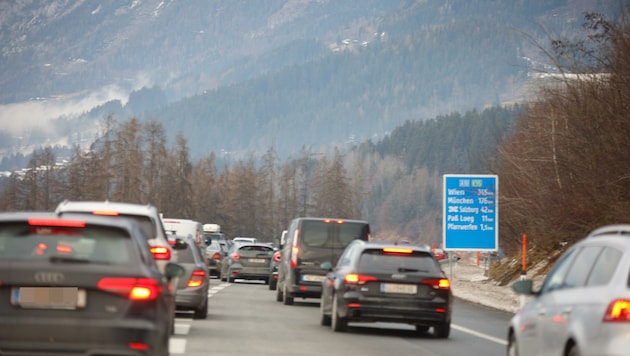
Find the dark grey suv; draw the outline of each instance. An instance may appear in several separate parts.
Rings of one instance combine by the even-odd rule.
[[[354,240],[361,240],[368,241],[370,237],[370,227],[367,221],[359,220],[350,220],[342,219],[302,217],[294,219],[289,227],[285,242],[281,247],[281,260],[278,266],[278,275],[276,301],[281,301],[286,305],[292,305],[295,297],[308,298],[319,298],[321,294],[321,283],[325,278],[328,271],[320,266],[328,261],[331,265],[335,265],[339,257],[347,245]]]

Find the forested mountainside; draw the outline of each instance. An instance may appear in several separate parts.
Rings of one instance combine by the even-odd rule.
[[[528,74],[550,70],[541,49],[555,36],[578,35],[585,11],[600,12],[608,17],[618,16],[620,4],[590,0],[564,0],[544,1],[470,0],[429,1],[417,0],[365,1],[296,1],[292,0],[236,1],[144,1],[107,1],[102,3],[55,1],[43,4],[33,1],[1,4],[2,74],[0,81],[3,104],[32,98],[46,109],[37,112],[43,117],[57,111],[52,109],[60,100],[75,100],[106,87],[108,92],[130,93],[89,105],[57,117],[52,126],[41,124],[6,133],[17,121],[18,109],[0,117],[9,122],[0,133],[3,152],[11,153],[42,142],[87,146],[103,127],[96,124],[111,115],[121,122],[131,117],[163,122],[171,143],[179,132],[189,140],[192,156],[198,158],[209,152],[227,152],[239,158],[272,144],[284,158],[306,146],[321,151],[339,145],[381,138],[407,120],[420,120],[523,99],[527,94],[523,87],[531,78]]]

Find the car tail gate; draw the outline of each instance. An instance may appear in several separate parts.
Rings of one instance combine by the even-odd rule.
[[[243,266],[248,267],[262,267],[264,268],[269,266],[274,252],[270,246],[260,245],[249,245],[240,247],[238,250],[240,256],[239,261]]]
[[[361,293],[366,296],[376,296],[385,294],[406,297],[429,299],[434,298],[438,290],[448,293],[450,286],[449,279],[441,277],[441,272],[429,252],[425,252],[403,247],[387,247],[383,248],[365,250],[360,257],[357,266],[357,273],[345,276],[344,283],[348,286],[361,286]]]
[[[56,219],[31,219],[27,221],[0,224],[0,262],[0,277],[0,316],[27,317],[53,317],[63,311],[77,311],[72,314],[60,314],[64,317],[91,318],[112,318],[127,312],[135,300],[151,301],[161,290],[160,281],[145,277],[138,262],[140,258],[128,232],[120,228],[108,226],[85,225],[78,220]]]
[[[307,268],[314,266],[318,266],[324,262],[331,262],[334,266],[346,246],[352,241],[358,239],[367,241],[370,237],[370,233],[369,224],[365,222],[339,219],[314,219],[312,220],[306,220],[301,223],[299,234],[297,238],[297,245],[299,253],[297,267],[303,266]]]

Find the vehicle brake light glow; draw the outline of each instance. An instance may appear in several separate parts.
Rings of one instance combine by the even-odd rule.
[[[281,260],[281,252],[278,251],[273,254],[273,260],[276,262],[280,262]]]
[[[150,346],[147,344],[139,342],[129,342],[128,345],[129,348],[133,350],[138,350],[143,351],[150,350]]]
[[[370,282],[374,282],[378,280],[376,277],[372,276],[356,274],[346,274],[344,278],[344,282],[347,284],[357,284],[361,285]]]
[[[291,258],[290,263],[290,267],[293,269],[297,268],[298,262],[298,258],[299,250],[298,243],[299,229],[295,229],[294,237],[292,243]]]
[[[201,286],[206,278],[206,273],[205,271],[201,269],[196,269],[198,270],[193,271],[191,277],[187,283],[187,287],[197,287]]]
[[[56,248],[58,254],[71,254],[73,253],[73,249],[72,246],[66,245],[57,245]]]
[[[152,255],[155,260],[170,260],[171,256],[171,252],[169,248],[164,246],[152,246],[150,250]]]
[[[239,253],[237,251],[235,254],[234,252],[231,256],[232,259],[235,260],[240,260],[240,256],[241,257]]]
[[[389,247],[391,248],[383,248],[383,252],[385,253],[402,254],[409,254],[413,253],[413,249],[401,248]]]
[[[422,285],[423,284],[429,285],[435,289],[450,289],[450,282],[447,278],[444,278],[440,279],[427,279],[422,281]]]
[[[630,322],[630,300],[626,299],[619,299],[612,301],[609,305],[603,320],[605,322]]]
[[[221,260],[221,255],[217,252],[215,252],[212,257],[213,260],[217,260],[217,261]]]
[[[158,284],[155,280],[147,278],[131,278],[123,277],[119,278],[115,277],[106,277],[99,280],[97,287],[102,290],[120,295],[134,301],[152,300],[156,299],[159,293],[159,288]]]
[[[340,220],[325,219],[324,221],[325,223],[329,223],[333,222],[339,224],[344,224],[344,220],[338,219]]]
[[[86,225],[85,221],[80,220],[58,219],[36,218],[29,218],[27,223],[31,226],[35,226],[56,227],[85,227]]]
[[[93,216],[94,215],[109,216],[118,216],[120,215],[119,212],[115,211],[92,211]]]

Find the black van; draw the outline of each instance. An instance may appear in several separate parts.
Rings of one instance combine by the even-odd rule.
[[[310,298],[320,298],[322,289],[321,283],[329,272],[321,267],[322,263],[329,262],[334,266],[345,248],[350,242],[357,239],[369,241],[370,237],[370,228],[368,222],[360,220],[352,220],[328,218],[312,218],[303,217],[292,220],[286,235],[286,240],[281,242],[282,257],[279,264],[276,301],[281,301],[286,305],[292,305],[295,297]]]

